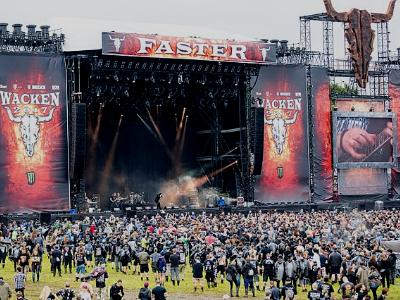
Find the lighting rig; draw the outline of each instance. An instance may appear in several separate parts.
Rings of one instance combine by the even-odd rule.
[[[13,30],[8,32],[8,23],[0,23],[0,52],[23,52],[46,53],[57,53],[62,52],[65,39],[64,34],[58,32],[61,30],[54,31],[50,31],[50,26],[46,25],[40,26],[40,30],[36,32],[36,25],[26,25],[27,32],[22,31],[23,25],[21,24],[12,24]]]

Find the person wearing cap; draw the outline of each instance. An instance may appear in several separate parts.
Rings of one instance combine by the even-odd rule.
[[[141,300],[151,300],[151,298],[152,294],[150,289],[149,288],[149,283],[147,282],[145,282],[143,287],[139,290],[138,299]]]

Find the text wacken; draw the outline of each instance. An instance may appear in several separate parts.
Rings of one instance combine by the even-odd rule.
[[[44,93],[30,94],[26,93],[20,94],[12,92],[0,91],[0,95],[1,105],[5,106],[6,105],[28,105],[33,104],[37,105],[60,106],[60,92]]]

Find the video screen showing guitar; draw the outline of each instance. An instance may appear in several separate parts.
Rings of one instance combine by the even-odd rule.
[[[391,118],[356,117],[339,117],[337,121],[336,136],[336,147],[338,162],[341,163],[347,163],[352,162],[356,163],[365,162],[393,162],[393,124]]]

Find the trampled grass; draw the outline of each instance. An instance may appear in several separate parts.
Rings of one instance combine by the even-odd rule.
[[[168,299],[189,299],[191,300],[222,299],[224,294],[229,294],[229,283],[220,284],[215,288],[210,288],[205,287],[204,293],[198,292],[194,292],[191,278],[191,269],[187,265],[185,275],[185,280],[181,283],[179,287],[173,286],[171,282],[167,282],[165,286],[168,292]],[[73,288],[77,289],[79,285],[75,280],[74,274],[62,274],[62,278],[57,275],[54,278],[50,270],[50,264],[46,256],[44,260],[40,282],[36,283],[32,283],[31,273],[28,274],[28,281],[26,285],[26,298],[29,300],[38,299],[43,286],[47,285],[54,291],[58,291],[64,287],[65,282],[70,282]],[[122,279],[126,295],[125,299],[137,299],[137,294],[143,283],[138,275],[132,275],[132,269],[129,275],[118,273],[111,268],[111,263],[106,267],[110,277],[107,281],[108,288],[119,279]],[[12,261],[7,261],[5,269],[0,269],[0,274],[10,285],[14,290],[13,278],[14,274]],[[400,300],[400,282],[398,279],[395,286],[390,287],[389,300]],[[248,297],[252,299],[264,299],[264,293],[256,291],[256,298]],[[307,299],[306,293],[299,293],[296,299],[303,300]],[[153,274],[150,274],[150,287],[155,286],[155,278]],[[241,298],[244,294],[244,287],[242,286],[240,292]],[[340,295],[335,293],[336,299],[341,299]],[[381,288],[379,289],[378,294],[379,296]],[[15,299],[15,292],[12,297]],[[334,290],[338,290],[337,285]],[[93,286],[95,282],[91,282]]]

